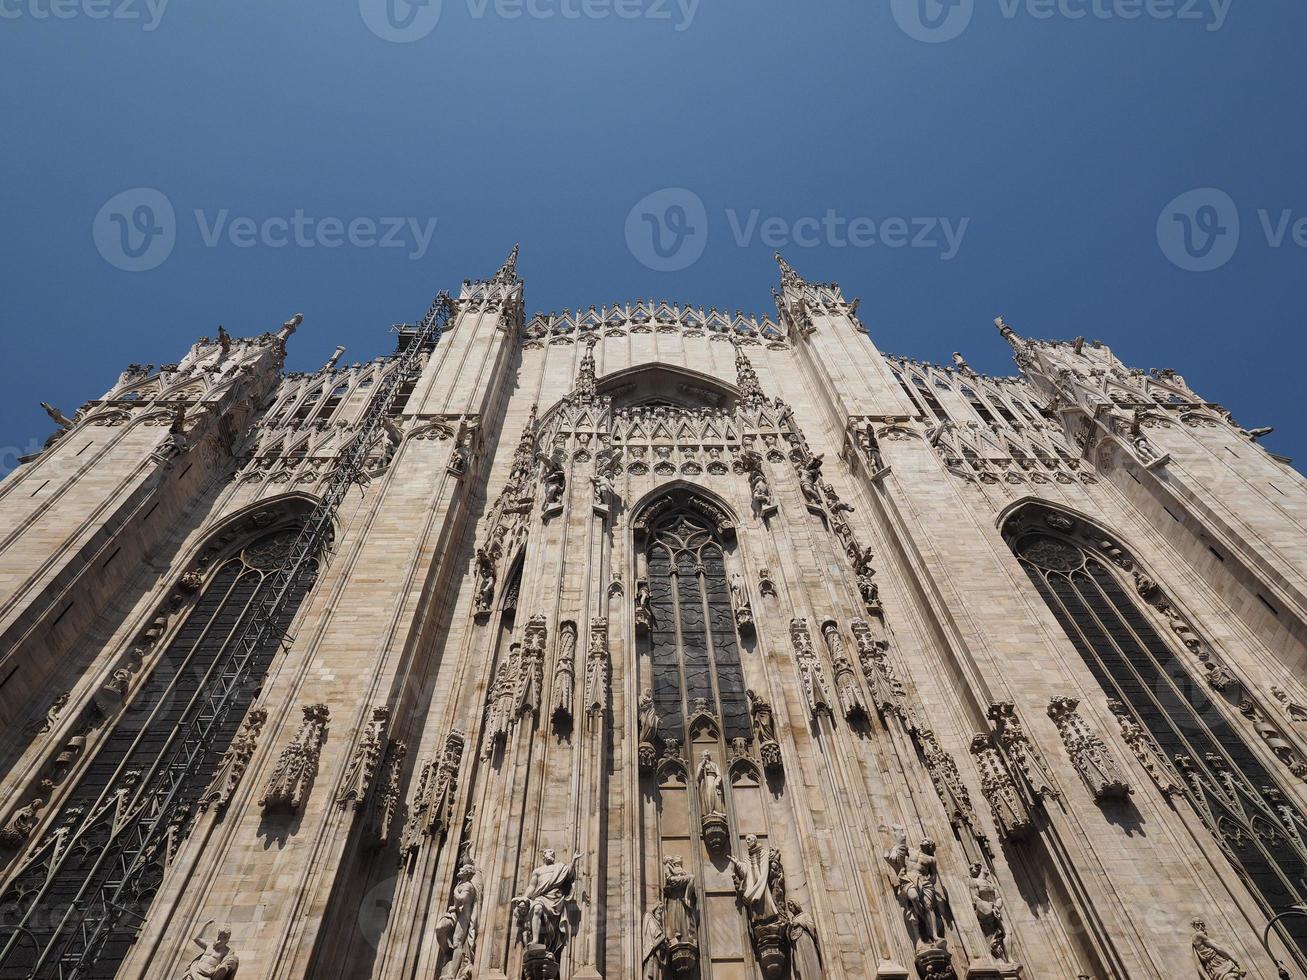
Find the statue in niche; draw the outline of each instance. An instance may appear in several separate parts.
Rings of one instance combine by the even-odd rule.
[[[641,980],[663,980],[664,971],[667,961],[667,944],[664,926],[664,905],[659,901],[645,913],[642,926],[643,944]]]
[[[569,926],[566,914],[567,908],[577,876],[577,868],[582,855],[578,851],[568,864],[557,863],[554,849],[547,848],[543,850],[542,864],[532,871],[525,893],[510,900],[520,926],[519,939],[527,948],[526,958],[532,961],[551,960],[556,964],[569,936]]]
[[[193,941],[202,951],[187,967],[179,980],[232,980],[237,971],[239,960],[228,944],[230,937],[230,929],[220,929],[212,943],[204,939],[204,933],[215,920],[208,920]]]
[[[744,576],[738,570],[731,575],[730,588],[733,608],[737,625],[742,627],[751,625],[753,620],[750,601]]]
[[[675,966],[681,960],[676,972],[685,972],[686,946],[697,947],[690,955],[697,961],[698,911],[698,901],[697,890],[693,874],[685,868],[681,856],[671,855],[664,858],[664,880],[663,891],[666,902],[664,931],[669,944],[669,952]]]
[[[475,962],[478,914],[483,891],[483,876],[474,863],[469,860],[458,869],[451,905],[437,921],[436,933],[441,953],[448,952],[450,957],[440,974],[440,980],[470,980]]]
[[[978,863],[973,863],[970,868],[969,888],[974,909],[992,956],[1001,961],[1007,961],[1006,942],[1006,931],[1004,919],[1004,905],[996,883],[988,869]]]
[[[1192,946],[1199,965],[1201,976],[1207,980],[1233,980],[1247,976],[1246,971],[1242,969],[1231,953],[1214,942],[1208,937],[1206,923],[1201,919],[1194,919],[1191,924],[1194,931]]]
[[[566,476],[562,462],[562,450],[556,450],[552,455],[538,454],[537,459],[544,467],[543,486],[544,493],[543,504],[544,513],[551,513],[562,508],[562,499],[566,489]]]
[[[658,736],[658,729],[660,722],[652,693],[649,689],[645,689],[642,693],[639,703],[638,715],[639,719],[639,743],[653,745]]]
[[[475,600],[477,612],[488,612],[492,607],[495,589],[496,577],[496,560],[495,553],[484,548],[478,548],[476,555],[476,573],[477,583]]]
[[[789,901],[787,907],[789,924],[788,929],[791,951],[791,964],[794,980],[822,980],[823,975],[815,922],[811,914],[805,911],[797,902]]]
[[[641,579],[637,582],[634,600],[634,616],[637,629],[644,631],[652,629],[656,624],[651,605],[651,592],[647,580]]]
[[[701,816],[706,817],[715,815],[720,816],[725,814],[725,805],[723,783],[721,770],[713,760],[709,752],[705,750],[702,756],[696,772],[696,778],[699,789],[699,800]]]
[[[817,455],[812,457],[800,468],[800,488],[806,502],[811,506],[821,507],[823,503],[820,486],[823,456]]]
[[[945,921],[948,915],[948,898],[939,879],[935,854],[936,846],[929,838],[923,839],[917,850],[908,847],[906,830],[900,826],[894,826],[895,845],[884,856],[896,874],[895,891],[904,909],[909,929],[918,947],[933,945],[945,939]]]
[[[765,848],[754,834],[746,836],[746,861],[742,862],[732,856],[729,860],[733,870],[737,892],[749,915],[751,927],[778,917],[784,902],[784,873],[779,853],[771,848]]]

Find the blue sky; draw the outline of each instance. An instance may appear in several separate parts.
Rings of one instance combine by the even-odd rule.
[[[1011,373],[1010,354],[990,323],[999,312],[1027,336],[1102,338],[1131,365],[1172,367],[1248,426],[1276,425],[1269,448],[1307,458],[1307,426],[1296,406],[1304,343],[1301,311],[1307,275],[1307,198],[1301,55],[1307,36],[1307,4],[1248,0],[953,0],[623,0],[449,0],[412,8],[403,0],[169,2],[148,0],[0,0],[0,79],[7,94],[2,134],[8,177],[0,188],[0,349],[9,379],[0,391],[0,468],[51,432],[38,400],[72,410],[107,387],[129,361],[175,361],[198,334],[259,332],[302,310],[306,322],[292,344],[290,368],[316,368],[340,342],[357,361],[390,351],[389,323],[419,316],[436,289],[492,272],[517,240],[531,312],[648,296],[768,311],[775,242],[808,278],[841,281],[882,350],[945,362],[956,348],[979,370]],[[658,249],[643,213],[660,215]],[[176,216],[164,230],[161,197]]]

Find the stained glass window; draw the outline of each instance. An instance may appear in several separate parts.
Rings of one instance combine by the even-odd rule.
[[[1279,789],[1275,778],[1208,695],[1208,687],[1197,681],[1107,565],[1072,541],[1035,532],[1017,540],[1015,550],[1032,581],[1106,694],[1127,706],[1181,776],[1184,791],[1225,854],[1269,916],[1307,898],[1307,851],[1302,842],[1307,820]],[[1307,957],[1307,927],[1300,916],[1281,923],[1289,940]]]
[[[679,512],[665,519],[651,535],[647,554],[651,618],[648,650],[653,668],[653,692],[663,735],[687,741],[684,724],[701,701],[716,710],[725,739],[750,738],[751,732],[722,544],[699,515]]]
[[[125,804],[144,803],[168,778],[161,765],[185,728],[208,725],[207,751],[179,788],[191,808],[207,787],[220,759],[234,736],[279,646],[274,635],[256,652],[248,676],[252,682],[235,689],[230,709],[214,717],[210,697],[231,673],[241,650],[236,640],[241,626],[253,611],[295,539],[297,528],[270,533],[220,565],[126,710],[117,719],[59,810],[50,832],[29,842],[36,854],[0,894],[0,978],[61,976],[57,952],[68,932],[82,927],[77,909],[97,890],[112,884],[118,853],[112,839],[116,793],[125,792]],[[111,979],[131,946],[161,877],[146,878],[148,891],[129,896],[130,907],[98,955],[87,980]],[[288,626],[314,577],[303,576],[282,609],[281,627]],[[59,827],[71,829],[68,847],[48,846]],[[176,828],[180,838],[188,824]]]

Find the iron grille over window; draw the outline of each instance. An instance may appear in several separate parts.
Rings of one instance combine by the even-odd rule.
[[[1097,555],[1072,541],[1044,533],[1032,533],[1018,539],[1014,549],[1027,573],[1104,691],[1130,709],[1180,775],[1186,795],[1222,850],[1269,915],[1307,898],[1307,819],[1278,788],[1276,780],[1168,644],[1115,575]],[[1307,961],[1307,931],[1300,917],[1283,923],[1287,935]]]
[[[82,896],[89,896],[119,873],[114,842],[125,819],[148,819],[151,801],[168,777],[161,765],[179,731],[196,722],[213,693],[212,687],[240,650],[234,641],[296,539],[298,527],[266,534],[220,565],[127,709],[120,715],[60,809],[44,839],[33,841],[31,856],[0,896],[0,978],[62,977],[58,960],[59,936],[83,926],[76,908]],[[180,787],[190,817],[258,690],[253,684],[235,690],[235,702],[215,726],[203,765],[193,768]],[[85,980],[111,979],[129,950],[161,879],[169,854],[159,854],[146,890],[134,896],[132,914],[123,916]],[[284,607],[280,628],[285,631],[314,578],[304,576]],[[250,677],[263,678],[278,647],[274,638],[257,652]],[[172,839],[179,843],[189,828],[189,820],[177,827]]]

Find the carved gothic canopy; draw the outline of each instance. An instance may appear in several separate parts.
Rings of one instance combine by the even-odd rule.
[[[736,525],[734,519],[727,510],[708,495],[686,486],[673,486],[660,492],[642,507],[632,522],[632,527],[637,540],[643,540],[651,528],[658,523],[661,517],[677,509],[689,510],[703,517],[723,540],[734,538]]]
[[[617,372],[600,379],[597,385],[598,395],[611,397],[614,409],[650,406],[665,406],[690,410],[705,409],[733,411],[738,400],[738,393],[733,386],[699,373],[668,365],[653,364],[640,366]]]

